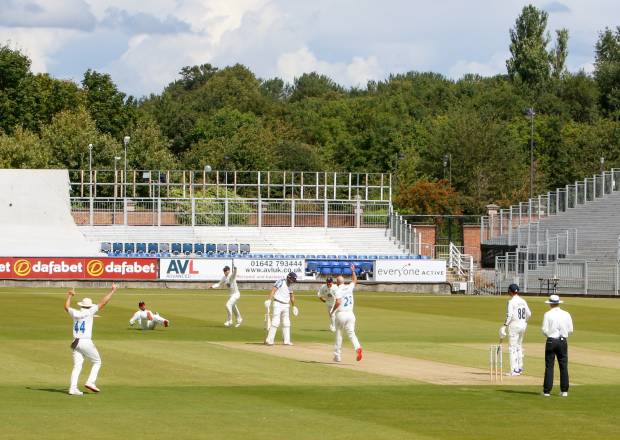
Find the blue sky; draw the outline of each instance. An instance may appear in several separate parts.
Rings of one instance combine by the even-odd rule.
[[[220,67],[236,63],[247,64],[261,79],[278,76],[290,81],[304,72],[318,71],[347,86],[365,85],[369,79],[383,79],[389,74],[413,70],[438,72],[455,79],[468,72],[489,75],[505,72],[505,61],[509,54],[509,30],[526,2],[513,0],[437,0],[433,1],[401,0],[16,0],[0,0],[0,43],[22,50],[32,59],[32,70],[79,81],[88,68],[109,73],[122,91],[137,96],[161,92],[164,86],[176,78],[181,67],[209,62]],[[549,12],[549,31],[566,27],[570,32],[568,66],[571,71],[583,69],[591,72],[594,58],[593,48],[600,30],[620,25],[620,2],[611,0],[547,0],[530,2]]]

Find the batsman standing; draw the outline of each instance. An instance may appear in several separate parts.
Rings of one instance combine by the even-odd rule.
[[[520,287],[516,284],[511,284],[508,288],[508,292],[512,298],[507,302],[506,318],[504,323],[500,330],[500,337],[503,338],[508,334],[509,340],[509,349],[511,369],[511,376],[519,376],[523,371],[523,359],[524,357],[522,345],[524,336],[531,313],[526,301],[518,294]]]
[[[296,282],[297,276],[295,272],[290,272],[285,279],[278,280],[274,285],[265,303],[268,319],[270,315],[270,309],[272,308],[271,318],[268,322],[268,333],[265,344],[270,346],[274,344],[275,336],[280,323],[282,324],[283,345],[292,345],[290,331],[291,324],[289,314],[290,305],[294,306],[292,310],[294,316],[298,316],[298,310],[295,304],[295,299],[293,291],[291,289],[292,284]]]
[[[77,384],[85,357],[92,363],[92,368],[84,387],[96,393],[100,391],[96,384],[97,376],[102,364],[100,356],[97,349],[92,341],[93,323],[93,319],[96,313],[103,309],[117,289],[116,285],[113,283],[111,289],[101,300],[98,304],[94,304],[90,298],[85,298],[78,303],[80,310],[71,308],[71,299],[75,294],[75,290],[72,288],[67,295],[64,307],[73,320],[73,335],[74,339],[71,345],[73,352],[73,369],[71,375],[69,395],[83,395],[83,392],[79,390]]]
[[[317,295],[320,301],[324,303],[327,307],[328,314],[330,318],[330,331],[335,332],[335,315],[330,313],[334,305],[335,301],[335,297],[336,289],[333,278],[330,277],[326,279],[326,284],[324,285],[318,290]]]
[[[354,302],[353,291],[357,282],[357,278],[354,265],[351,264],[352,280],[349,284],[345,284],[343,276],[337,276],[336,281],[337,286],[334,305],[329,315],[335,315],[336,337],[334,349],[334,362],[341,362],[342,332],[345,331],[351,342],[356,353],[356,360],[361,362],[362,356],[362,349],[358,339],[355,333],[355,325],[356,319],[353,310]]]

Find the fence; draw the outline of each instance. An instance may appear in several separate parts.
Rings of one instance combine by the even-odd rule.
[[[391,205],[389,201],[360,201],[305,200],[214,198],[90,198],[72,197],[71,202],[71,211],[76,224],[96,226],[110,225],[147,226],[204,226],[311,227],[366,228],[386,228]]]
[[[322,200],[365,200],[392,201],[392,175],[385,173],[348,173],[326,172],[274,171],[226,171],[164,170],[129,170],[125,176],[124,170],[70,170],[71,197],[84,198],[200,198],[224,198],[233,194],[244,198]]]
[[[620,179],[620,169],[612,169],[593,176],[539,196],[505,209],[500,209],[497,214],[481,217],[481,242],[488,244],[529,245],[531,241],[525,241],[525,237],[531,239],[530,231],[540,220],[586,203],[609,194],[620,189],[617,183]],[[528,232],[525,236],[523,229],[528,227]]]

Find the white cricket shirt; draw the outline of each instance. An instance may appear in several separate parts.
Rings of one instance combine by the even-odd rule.
[[[343,312],[353,312],[354,301],[353,292],[356,283],[352,282],[348,284],[344,284],[337,286],[336,291],[335,298],[341,300],[339,307],[336,309],[336,313]]]
[[[68,313],[73,319],[73,337],[81,339],[92,339],[93,317],[99,309],[98,305],[94,305],[87,309],[81,308],[83,309],[78,310],[71,308],[68,309]]]
[[[324,285],[318,290],[317,295],[320,299],[321,298],[326,301],[326,304],[331,307],[334,304],[335,300],[336,287],[337,286],[333,285],[330,287],[326,286],[328,285]]]
[[[213,288],[218,288],[223,285],[227,286],[229,289],[229,295],[241,295],[236,281],[237,269],[236,267],[233,267],[231,274],[228,276],[224,275],[218,283],[213,285]]]
[[[285,279],[280,279],[275,282],[274,287],[277,288],[273,298],[282,303],[286,303],[286,304],[290,303],[290,294],[292,293]]]
[[[573,324],[571,315],[558,307],[554,307],[545,313],[543,318],[542,331],[544,335],[550,338],[557,338],[562,337],[567,338],[573,331]]]
[[[514,295],[507,303],[505,326],[511,326],[509,325],[517,326],[526,326],[528,321],[531,316],[531,312],[526,302],[523,298],[518,295]]]

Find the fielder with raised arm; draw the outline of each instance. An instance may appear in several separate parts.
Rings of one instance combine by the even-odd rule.
[[[229,298],[225,306],[227,313],[227,318],[223,326],[230,327],[233,322],[233,311],[236,316],[236,322],[235,327],[239,327],[243,321],[237,303],[241,295],[236,281],[237,269],[233,263],[232,274],[228,265],[223,268],[224,275],[219,282],[210,286],[210,288],[215,289],[219,288],[221,286],[226,286],[229,290]]]
[[[139,326],[142,330],[151,330],[155,329],[158,325],[162,325],[165,327],[169,327],[169,321],[161,316],[157,313],[153,313],[147,309],[144,301],[140,301],[138,304],[139,310],[135,312],[131,319],[129,321],[129,325],[132,326],[137,322]]]
[[[71,345],[73,352],[73,369],[71,375],[69,395],[83,395],[83,392],[79,390],[77,384],[85,356],[92,364],[92,368],[84,387],[96,393],[100,391],[96,384],[98,373],[102,364],[100,356],[97,349],[92,341],[93,323],[93,318],[98,311],[102,310],[110,300],[117,288],[113,282],[111,289],[101,300],[98,304],[94,304],[90,298],[85,298],[78,303],[80,310],[71,308],[71,299],[75,294],[75,290],[72,288],[67,295],[64,307],[73,320],[73,335],[74,339]]]
[[[291,341],[290,330],[291,323],[290,322],[289,311],[291,304],[294,317],[298,315],[298,309],[295,305],[295,299],[293,291],[291,289],[292,284],[296,282],[297,276],[294,272],[290,272],[285,279],[278,280],[274,285],[265,304],[267,311],[267,317],[271,307],[272,312],[267,336],[264,343],[270,346],[274,344],[275,336],[280,323],[282,324],[283,345],[293,345]]]
[[[330,277],[326,279],[326,284],[320,287],[317,293],[319,300],[326,304],[328,314],[330,318],[330,331],[335,332],[335,315],[331,314],[331,311],[333,307],[335,300],[336,287],[334,286],[333,279]]]
[[[511,284],[508,288],[508,293],[512,296],[507,304],[506,317],[504,324],[500,329],[500,338],[505,337],[508,333],[509,341],[509,349],[511,369],[511,376],[520,376],[523,371],[523,359],[524,357],[522,345],[524,336],[531,313],[526,301],[518,295],[519,287],[515,284]]]
[[[334,349],[334,362],[341,362],[342,332],[345,331],[351,342],[356,353],[356,360],[361,362],[362,356],[362,349],[358,339],[355,333],[355,325],[356,319],[353,310],[354,302],[353,291],[357,282],[357,278],[354,265],[351,265],[352,276],[352,280],[349,284],[345,284],[343,276],[338,276],[336,279],[337,286],[335,296],[335,303],[329,315],[335,315],[336,337]]]

